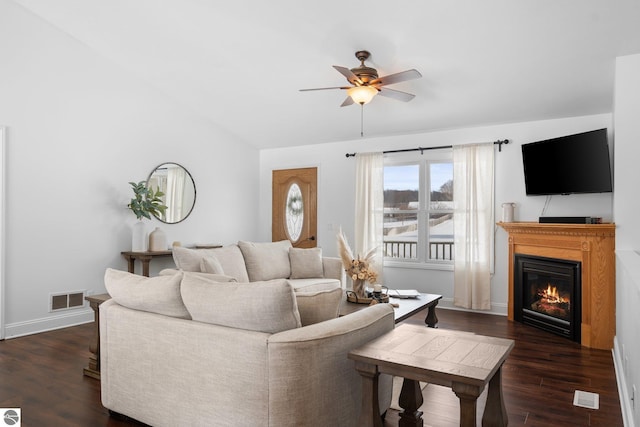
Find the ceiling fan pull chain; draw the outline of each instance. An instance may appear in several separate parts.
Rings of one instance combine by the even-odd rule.
[[[359,105],[361,105],[361,137],[363,137],[363,119],[364,103],[363,103]]]

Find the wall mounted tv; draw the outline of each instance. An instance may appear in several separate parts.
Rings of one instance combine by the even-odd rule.
[[[550,139],[521,145],[522,151],[526,192],[527,195],[545,195],[612,192],[611,172],[607,139],[607,128]]]

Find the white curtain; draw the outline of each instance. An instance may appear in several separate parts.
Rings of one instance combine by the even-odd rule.
[[[363,256],[370,250],[376,247],[376,255],[374,261],[379,278],[379,282],[382,283],[382,270],[383,260],[382,256],[383,244],[383,190],[384,164],[383,153],[357,153],[356,158],[356,184],[355,207],[355,255]]]
[[[183,217],[182,213],[186,175],[186,171],[180,167],[170,167],[168,170],[167,179],[166,204],[168,207],[165,214],[167,222],[177,222]]]
[[[494,231],[494,150],[493,143],[453,146],[454,192],[454,305],[469,309],[490,309],[490,286]]]

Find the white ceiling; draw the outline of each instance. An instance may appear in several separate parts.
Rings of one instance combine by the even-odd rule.
[[[359,64],[354,55],[356,50],[368,49],[372,55],[367,65],[377,68],[380,76],[414,68],[422,72],[423,78],[390,86],[417,95],[408,104],[379,96],[364,108],[365,138],[451,128],[606,113],[612,112],[615,58],[640,52],[640,0],[414,0],[353,2],[341,0],[231,0],[13,0],[35,14],[216,124],[258,148],[300,145],[360,138],[360,106],[339,107],[347,94],[341,90],[300,92],[301,88],[341,86],[347,82],[331,65],[340,65],[352,68]]]

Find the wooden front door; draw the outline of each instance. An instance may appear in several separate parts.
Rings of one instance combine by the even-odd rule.
[[[272,177],[272,241],[290,240],[294,247],[307,248],[317,247],[317,168],[301,168],[299,169],[274,170]]]

